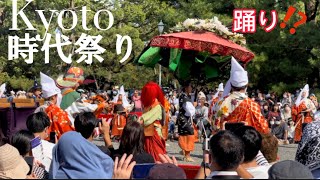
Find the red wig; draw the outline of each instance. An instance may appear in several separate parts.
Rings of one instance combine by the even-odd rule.
[[[143,87],[141,95],[141,101],[144,108],[148,108],[148,107],[152,106],[156,98],[164,107],[165,103],[165,98],[163,93],[161,89],[158,84],[155,84],[157,83],[150,81],[152,82],[149,82]]]

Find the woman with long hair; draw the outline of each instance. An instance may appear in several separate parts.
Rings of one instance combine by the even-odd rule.
[[[143,114],[140,119],[140,122],[143,124],[145,137],[145,151],[153,156],[156,161],[160,161],[159,154],[166,154],[166,147],[164,138],[162,132],[162,128],[165,122],[165,98],[163,93],[160,87],[154,82],[149,82],[143,87],[141,96],[141,100],[143,108]]]
[[[145,152],[144,148],[145,140],[144,129],[140,123],[136,121],[129,121],[126,125],[123,130],[123,133],[121,137],[119,148],[114,154],[114,159],[117,155],[120,159],[124,153],[133,155],[133,161],[136,161],[137,164],[150,163],[154,163],[154,161],[153,157],[149,154]]]

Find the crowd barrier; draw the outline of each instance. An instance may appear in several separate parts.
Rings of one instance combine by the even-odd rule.
[[[9,142],[8,141],[14,133],[21,129],[26,129],[26,120],[28,116],[34,112],[37,107],[44,104],[44,100],[42,99],[21,99],[15,98],[11,99],[1,98],[0,101],[0,134],[2,138],[5,142]]]

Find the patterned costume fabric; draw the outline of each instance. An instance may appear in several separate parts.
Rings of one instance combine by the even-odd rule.
[[[215,114],[215,106],[218,101],[219,101],[219,97],[215,97],[217,98],[214,98],[210,104],[209,111],[209,119],[212,119]]]
[[[302,123],[308,123],[312,122],[312,118],[310,113],[303,113],[305,114],[301,113],[307,109],[313,108],[310,106],[314,106],[312,102],[308,99],[306,100],[301,102],[299,106],[293,106],[292,109],[292,118],[293,120],[296,124],[295,135],[294,139],[297,143],[298,142],[301,140],[302,132]],[[303,118],[304,115],[304,120]]]
[[[299,144],[297,151],[296,157],[296,161],[297,161],[303,164],[308,167],[312,171],[320,168],[320,121],[314,121],[306,126],[302,136],[301,142]]]
[[[56,105],[54,104],[52,104],[48,106],[45,111],[49,118],[51,123],[49,130],[51,132],[55,132],[58,138],[59,139],[63,133],[70,131],[74,131],[74,129],[71,124],[71,122],[69,119],[67,112],[64,111]]]
[[[265,134],[269,133],[269,129],[267,121],[265,119],[261,113],[261,110],[259,105],[243,94],[238,92],[233,92],[230,96],[219,102],[220,106],[219,106],[216,118],[221,118],[222,122],[221,120],[220,127],[221,125],[225,121],[230,123],[243,122],[247,125],[250,126],[254,127],[255,129],[261,133]]]
[[[149,134],[145,136],[145,145],[144,147],[146,152],[152,155],[155,161],[160,161],[160,157],[159,154],[166,154],[166,147],[164,138],[163,138],[161,121],[165,120],[162,120],[163,116],[163,109],[159,103],[154,103],[156,104],[153,104],[151,109],[143,114],[141,117],[144,123],[144,127],[145,133],[146,135],[147,128],[148,130],[151,125],[151,131],[153,131],[152,135]]]
[[[167,140],[168,136],[169,123],[170,115],[169,117],[170,111],[170,104],[168,100],[166,98],[165,100],[165,107],[164,107],[166,114],[165,122],[163,127],[162,128],[162,134],[164,139]]]

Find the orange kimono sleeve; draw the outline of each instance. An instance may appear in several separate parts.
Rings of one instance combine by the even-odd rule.
[[[105,103],[100,103],[99,105],[98,103],[98,108],[96,109],[94,113],[97,118],[102,112],[105,106]]]
[[[70,131],[74,131],[74,129],[72,126],[67,113],[58,107],[54,105],[50,105],[46,110],[46,112],[51,122],[50,129],[49,127],[50,132],[55,132],[58,138],[58,139],[66,132]]]

